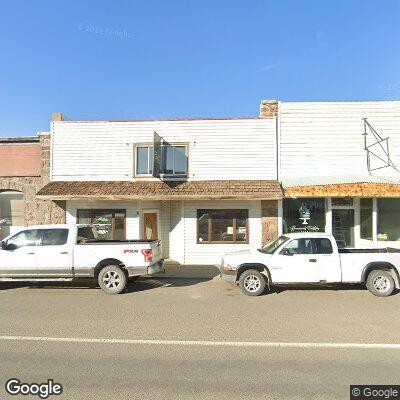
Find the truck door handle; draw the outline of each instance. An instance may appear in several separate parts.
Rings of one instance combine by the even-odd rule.
[[[60,254],[64,255],[69,253],[66,251],[62,251],[61,250]]]
[[[313,262],[313,263],[317,262],[317,259],[309,259],[309,262]]]
[[[35,253],[33,252],[28,252],[27,255],[35,255]]]

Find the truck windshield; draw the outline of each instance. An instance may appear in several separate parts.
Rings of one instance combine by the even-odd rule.
[[[260,249],[259,250],[260,252],[268,254],[273,254],[278,247],[279,247],[289,239],[289,238],[285,236],[281,236],[270,242]]]

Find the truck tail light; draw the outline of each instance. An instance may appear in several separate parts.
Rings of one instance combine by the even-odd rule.
[[[142,249],[141,251],[144,257],[145,262],[152,262],[152,249]]]

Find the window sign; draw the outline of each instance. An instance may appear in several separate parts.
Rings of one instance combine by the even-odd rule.
[[[283,233],[308,232],[325,232],[325,200],[322,198],[297,198],[295,199],[283,199]]]

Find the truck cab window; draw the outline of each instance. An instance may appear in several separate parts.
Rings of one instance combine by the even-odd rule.
[[[10,250],[15,250],[22,247],[31,246],[37,246],[39,242],[39,237],[38,230],[34,229],[35,230],[25,230],[18,233],[12,237],[7,240],[7,249]]]
[[[312,239],[300,238],[302,239],[295,239],[288,243],[284,248],[287,251],[291,254],[295,255],[298,254],[312,254],[313,252],[312,243]]]
[[[42,246],[52,246],[63,245],[67,243],[68,235],[68,229],[44,229],[46,230],[41,230],[42,236]]]
[[[89,227],[79,227],[78,230],[77,243],[84,243],[97,240],[97,239],[94,233],[93,228]]]
[[[328,238],[316,238],[315,240],[314,238],[316,249],[316,253],[319,254],[332,254],[333,252],[333,250],[331,242]]]

